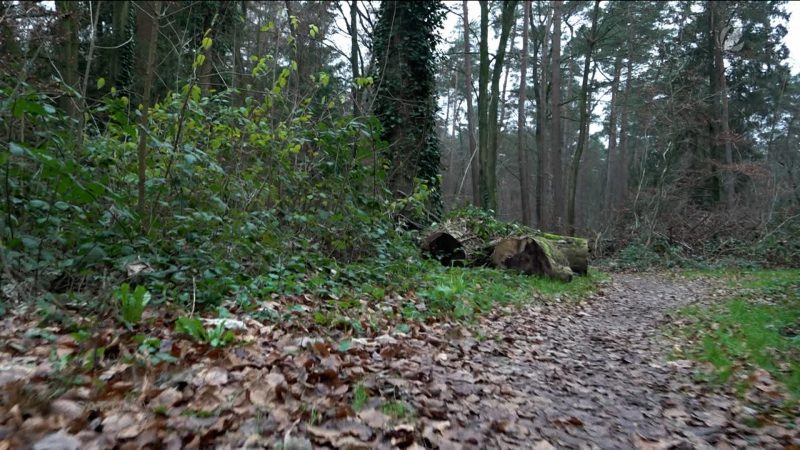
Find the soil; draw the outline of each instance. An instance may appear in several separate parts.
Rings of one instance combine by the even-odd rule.
[[[709,302],[717,289],[707,281],[682,279],[660,275],[619,274],[602,291],[582,303],[553,302],[544,306],[536,305],[487,317],[474,334],[455,339],[439,338],[448,344],[436,346],[434,338],[419,347],[415,360],[421,368],[432,366],[425,378],[407,389],[418,411],[442,410],[439,417],[448,419],[452,427],[438,436],[455,447],[494,448],[622,448],[715,448],[746,447],[779,448],[800,444],[797,432],[777,424],[754,429],[744,423],[753,422],[759,412],[719,385],[706,385],[697,380],[696,373],[700,368],[690,361],[668,359],[671,342],[660,332],[675,319],[676,308],[701,301]],[[409,379],[414,379],[413,371],[399,371]]]

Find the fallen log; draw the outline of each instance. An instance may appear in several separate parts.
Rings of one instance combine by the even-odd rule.
[[[520,237],[518,238],[506,238],[492,244],[492,262],[495,267],[519,271],[531,275],[543,275],[564,281],[571,281],[573,273],[563,253],[553,245],[552,241],[539,237]]]
[[[588,243],[586,239],[545,233],[517,225],[503,224],[492,219],[477,220],[473,217],[457,217],[446,221],[427,233],[421,243],[421,248],[424,254],[438,260],[445,266],[488,266],[520,271],[524,273],[542,275],[565,281],[571,280],[573,274],[585,275],[588,271]]]

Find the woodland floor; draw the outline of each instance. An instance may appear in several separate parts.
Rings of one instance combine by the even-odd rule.
[[[34,338],[12,332],[26,327],[7,318],[0,329],[0,449],[25,447],[38,443],[36,448],[296,448],[537,448],[800,448],[800,419],[790,414],[779,421],[769,411],[778,397],[778,388],[766,373],[757,371],[747,392],[736,394],[724,387],[697,381],[697,362],[667,359],[671,349],[682,344],[661,332],[679,319],[674,314],[677,307],[722,297],[720,287],[709,281],[650,274],[619,274],[584,301],[553,301],[498,309],[470,328],[441,322],[412,328],[408,334],[355,339],[345,347],[248,321],[250,345],[223,349],[201,349],[174,341],[168,350],[184,363],[147,367],[118,362],[107,365],[97,379],[78,378],[66,384],[47,357],[54,350],[67,352],[71,344],[65,336],[38,348]],[[113,351],[125,354],[125,345],[109,340],[105,355],[111,361]],[[60,378],[62,389],[52,388]]]

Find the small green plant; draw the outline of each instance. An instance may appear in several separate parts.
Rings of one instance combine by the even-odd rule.
[[[362,383],[358,383],[355,387],[353,393],[353,397],[352,408],[357,411],[363,409],[366,405],[368,398],[368,391]]]
[[[397,419],[401,419],[408,418],[413,416],[413,409],[409,405],[404,402],[400,401],[389,401],[383,403],[380,408],[383,413]]]
[[[232,344],[236,339],[235,334],[230,330],[226,329],[224,321],[221,321],[214,327],[207,330],[200,319],[184,317],[179,317],[176,322],[176,332],[186,334],[195,341],[201,343],[208,344],[215,348],[220,348]]]
[[[131,329],[140,323],[145,308],[151,299],[150,293],[141,285],[137,286],[131,294],[129,284],[124,283],[115,291],[115,295],[119,302],[121,319],[123,323],[127,328]]]

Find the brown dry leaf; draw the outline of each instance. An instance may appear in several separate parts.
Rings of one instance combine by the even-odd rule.
[[[391,419],[390,417],[375,409],[371,408],[360,411],[357,415],[364,423],[373,428],[382,429],[388,424]]]
[[[213,367],[202,370],[193,380],[193,384],[196,386],[210,385],[215,386],[221,386],[227,384],[229,379],[229,373],[226,369],[219,367]]]
[[[638,450],[664,450],[669,448],[673,448],[679,442],[674,440],[656,440],[644,438],[637,434],[632,438],[635,448]]]
[[[545,440],[539,440],[533,448],[533,450],[555,450],[555,447]]]
[[[192,401],[188,404],[188,408],[197,411],[202,411],[209,412],[217,410],[220,406],[222,402],[222,398],[218,395],[218,387],[211,385],[199,389],[197,393],[192,397]]]
[[[139,435],[146,424],[144,413],[118,413],[106,417],[102,422],[103,432],[111,435],[118,439],[130,439]]]
[[[50,405],[50,409],[51,413],[62,416],[69,420],[75,420],[83,417],[84,413],[84,407],[79,403],[71,400],[63,399],[56,399]]]
[[[160,393],[154,398],[151,401],[151,405],[155,407],[163,407],[170,408],[180,402],[183,398],[183,394],[175,388],[167,388]]]
[[[33,450],[77,450],[81,448],[81,442],[75,437],[63,431],[58,431],[58,432],[51,434],[36,442],[33,446]]]

